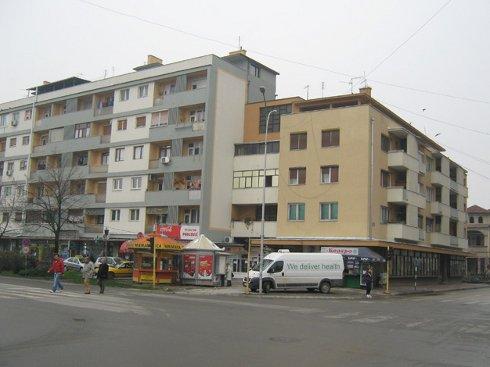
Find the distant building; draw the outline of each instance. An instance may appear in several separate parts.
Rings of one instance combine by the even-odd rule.
[[[467,208],[468,221],[467,228],[469,251],[476,255],[474,260],[468,263],[472,265],[469,270],[474,274],[482,274],[490,272],[490,210],[481,207],[477,205],[474,205]]]

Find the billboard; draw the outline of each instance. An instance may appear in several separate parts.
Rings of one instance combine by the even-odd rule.
[[[321,252],[324,253],[332,253],[350,256],[356,256],[360,253],[358,248],[350,247],[321,247]]]
[[[169,237],[178,240],[193,240],[199,237],[200,233],[200,229],[199,226],[187,225],[156,225],[156,233],[160,235]]]

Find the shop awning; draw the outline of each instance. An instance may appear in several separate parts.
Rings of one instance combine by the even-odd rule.
[[[185,246],[185,250],[191,250],[218,251],[222,251],[225,249],[218,246],[208,238],[205,236],[201,234],[199,237],[189,243]]]
[[[359,247],[358,250],[358,254],[356,255],[345,255],[344,257],[347,259],[360,259],[361,261],[380,262],[384,262],[386,261],[384,257],[372,250],[368,248],[364,247]]]
[[[179,250],[179,251],[183,249],[183,244],[171,238],[159,236],[159,235],[150,234],[143,237],[130,241],[127,248],[134,249],[150,249],[150,244],[149,239],[154,237],[154,245],[157,250]]]

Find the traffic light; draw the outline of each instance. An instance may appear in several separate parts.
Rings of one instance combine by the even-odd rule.
[[[149,241],[149,244],[150,250],[153,254],[154,250],[154,237],[150,237],[148,241]]]

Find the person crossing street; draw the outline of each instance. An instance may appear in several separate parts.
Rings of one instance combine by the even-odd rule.
[[[53,285],[51,290],[49,291],[52,293],[56,293],[56,291],[62,292],[63,288],[64,288],[62,284],[61,283],[61,278],[64,272],[64,263],[57,253],[55,253],[54,256],[51,266],[48,271],[48,273],[53,273]]]

